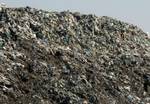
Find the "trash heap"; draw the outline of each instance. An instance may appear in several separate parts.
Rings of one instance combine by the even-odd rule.
[[[68,11],[60,12],[49,12],[28,7],[23,8],[1,8],[0,11],[0,104],[149,104],[150,100],[150,40],[149,36],[136,26],[106,16],[98,17],[94,15],[89,15],[81,14],[77,12],[73,13]]]

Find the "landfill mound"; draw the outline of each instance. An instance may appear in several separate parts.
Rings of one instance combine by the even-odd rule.
[[[18,8],[9,8],[3,7],[0,11],[0,104],[149,104],[150,100],[150,40],[149,36],[136,26],[106,16],[98,17],[94,15],[87,15],[76,12],[73,13],[68,11],[60,12],[49,12],[28,7]]]

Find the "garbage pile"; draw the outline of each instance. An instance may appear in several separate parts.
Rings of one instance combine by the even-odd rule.
[[[136,26],[106,16],[98,17],[91,14],[87,15],[76,12],[73,13],[68,11],[60,12],[49,12],[29,7],[25,7],[23,8],[1,8],[0,13],[0,104],[149,104],[150,100],[150,39],[146,33]]]

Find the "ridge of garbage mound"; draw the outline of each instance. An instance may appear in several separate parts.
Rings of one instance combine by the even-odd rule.
[[[150,40],[149,36],[136,26],[105,16],[100,17],[90,14],[88,15],[77,12],[73,13],[69,11],[59,12],[50,12],[29,7],[15,8],[10,8],[4,7],[0,9],[0,103],[3,104],[148,104],[150,100]]]

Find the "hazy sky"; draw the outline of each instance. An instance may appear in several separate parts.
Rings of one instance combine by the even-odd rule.
[[[53,10],[56,11],[61,11],[65,10],[76,11],[83,13],[89,14],[90,13],[95,14],[98,16],[110,16],[126,22],[131,23],[137,25],[141,28],[146,32],[150,31],[150,21],[149,23],[150,15],[150,0],[0,0],[0,2],[3,2],[7,4],[7,6],[14,7],[30,6],[36,8],[38,8],[51,11]]]

